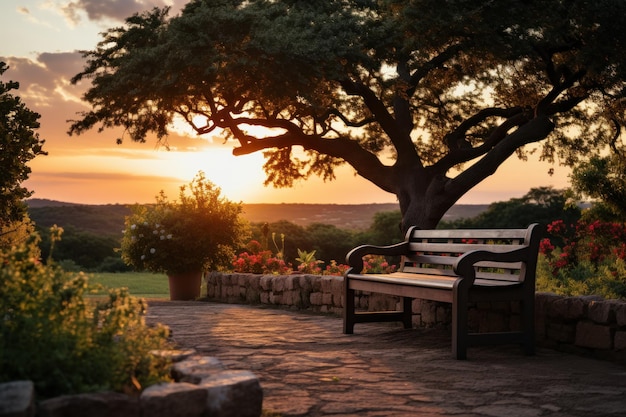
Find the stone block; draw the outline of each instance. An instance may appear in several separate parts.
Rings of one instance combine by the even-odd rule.
[[[549,305],[548,314],[551,317],[558,317],[567,320],[574,320],[582,318],[584,315],[585,302],[579,297],[568,297],[555,300]]]
[[[576,333],[575,344],[578,346],[596,349],[602,349],[607,350],[612,348],[611,331],[611,327],[598,324],[588,321],[579,321],[576,327]]]
[[[260,279],[259,284],[262,290],[268,291],[271,290],[272,286],[272,280],[273,276],[271,275],[264,275],[260,277]]]
[[[420,313],[421,313],[421,321],[423,325],[428,326],[432,326],[436,324],[436,306],[432,303],[423,303]]]
[[[343,277],[337,276],[329,276],[329,277],[331,281],[331,291],[334,293],[343,293],[344,286]]]
[[[436,319],[438,324],[447,324],[451,323],[452,319],[452,312],[449,304],[445,303],[441,303],[436,305]]]
[[[310,294],[310,301],[311,305],[317,306],[322,305],[322,293],[320,292],[314,292]]]
[[[175,381],[180,382],[186,382],[194,384],[198,384],[203,379],[213,375],[224,369],[222,364],[216,357],[208,357],[194,356],[180,362],[176,363],[172,366],[171,373]]]
[[[262,410],[263,393],[258,379],[254,374],[248,371],[240,370],[233,370],[220,373],[204,380],[200,383],[199,387],[205,389],[207,393],[206,408],[207,415],[214,417],[260,417]]]
[[[626,331],[618,331],[615,333],[614,340],[614,350],[619,351],[626,351]]]
[[[269,304],[269,293],[267,292],[261,292],[259,295],[260,303],[263,304]]]
[[[107,392],[89,393],[74,395],[67,395],[45,400],[39,403],[37,413],[37,417],[82,417],[87,416],[92,417],[131,416],[140,416],[140,407],[138,399],[121,393]],[[163,414],[155,415],[154,417],[162,416]]]
[[[289,306],[293,306],[295,305],[297,300],[299,300],[299,295],[296,291],[292,290],[288,290],[283,292],[282,297],[282,303],[285,305]]]
[[[0,417],[30,417],[34,416],[35,410],[35,405],[34,401],[35,395],[34,385],[32,381],[25,380],[0,383]]]
[[[320,275],[315,275],[307,274],[306,276],[310,279],[310,283],[311,285],[312,291],[322,291],[322,276]]]
[[[591,301],[588,305],[588,313],[587,311],[588,318],[596,323],[603,324],[608,324],[614,314],[615,302],[610,300],[604,300],[600,301]]]
[[[273,291],[277,292],[281,292],[285,290],[286,288],[286,277],[282,275],[278,275],[273,277],[272,282],[272,287]]]
[[[321,276],[320,280],[322,292],[325,293],[331,293],[332,291],[332,283],[333,281],[332,276]]]
[[[173,416],[184,417],[200,417],[205,415],[205,411],[208,394],[206,390],[197,385],[181,382],[183,383],[163,383],[154,385],[147,388],[143,391],[140,397],[140,403],[142,416],[159,417],[169,417]],[[80,415],[82,416],[92,415],[85,413]]]
[[[309,275],[304,274],[302,275],[297,275],[296,277],[298,281],[298,286],[305,292],[311,292],[313,288],[312,281],[312,277]]]
[[[322,295],[322,304],[328,306],[332,305],[332,293],[328,292],[323,292]]]
[[[293,291],[299,288],[299,281],[296,275],[290,275],[285,277],[285,290],[292,291]]]
[[[626,326],[626,302],[621,302],[615,307],[616,313],[616,321],[618,326],[622,327]]]

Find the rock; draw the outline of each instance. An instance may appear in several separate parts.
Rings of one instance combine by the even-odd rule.
[[[35,411],[34,398],[35,396],[34,385],[32,381],[13,381],[0,384],[0,417],[32,417]]]
[[[142,392],[140,399],[141,412],[143,416],[158,417],[200,417],[204,415],[205,407],[207,400],[207,390],[193,384],[183,382],[179,383],[162,383],[151,386]],[[90,414],[82,414],[86,416]]]
[[[93,417],[124,417],[139,416],[140,409],[138,399],[121,393],[107,392],[90,393],[62,396],[43,401],[39,404],[37,413],[38,417],[82,417],[86,416]]]
[[[211,377],[202,380],[199,386],[205,389],[208,394],[207,399],[206,407],[208,414],[213,417],[259,417],[262,412],[263,393],[258,379],[252,372],[241,370],[233,370],[231,371],[225,371]]]
[[[198,384],[203,379],[211,376],[224,369],[224,367],[218,359],[214,357],[201,357],[195,356],[174,364],[171,371],[173,379],[178,382],[186,382],[194,384]]]

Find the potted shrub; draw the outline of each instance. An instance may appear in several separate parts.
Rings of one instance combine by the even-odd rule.
[[[180,187],[179,201],[170,201],[162,190],[156,198],[156,204],[131,206],[131,215],[126,217],[121,247],[122,259],[136,270],[164,273],[170,278],[170,299],[196,299],[200,294],[201,278],[203,273],[209,270],[221,270],[230,266],[236,248],[241,247],[248,237],[248,225],[240,216],[242,209],[241,204],[231,202],[220,196],[221,190],[205,178],[204,173],[200,171],[189,185]]]

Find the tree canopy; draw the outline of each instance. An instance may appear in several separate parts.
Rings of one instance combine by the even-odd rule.
[[[432,228],[462,195],[491,175],[512,155],[523,158],[536,151],[544,161],[569,165],[612,144],[622,146],[618,139],[624,120],[626,21],[626,3],[621,0],[515,0],[505,1],[465,0],[192,0],[177,16],[169,17],[167,7],[128,17],[124,26],[108,30],[94,50],[84,52],[86,66],[72,81],[92,80],[84,99],[93,107],[71,123],[70,134],[79,134],[90,128],[124,127],[126,138],[143,142],[152,134],[165,141],[173,120],[184,119],[199,135],[219,133],[234,144],[234,155],[264,152],[266,183],[285,188],[314,174],[331,181],[336,167],[348,163],[357,174],[398,197],[404,228],[411,224]]]
[[[38,120],[41,115],[28,109],[19,97],[13,95],[10,91],[19,89],[19,83],[14,81],[0,82],[0,221],[0,235],[22,227],[20,223],[26,214],[26,209],[23,200],[33,194],[20,184],[28,179],[31,169],[26,164],[36,156],[47,154],[43,150],[44,140],[40,139],[35,130],[40,126]],[[0,61],[0,77],[8,68],[7,64]]]
[[[572,188],[577,197],[590,197],[595,200],[592,210],[595,216],[609,220],[619,219],[626,222],[626,157],[618,152],[612,155],[603,157],[593,156],[588,160],[577,165],[574,169],[571,176]]]

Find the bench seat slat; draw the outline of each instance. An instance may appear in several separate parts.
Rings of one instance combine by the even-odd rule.
[[[350,281],[358,280],[364,282],[381,282],[399,285],[436,288],[451,290],[456,280],[461,278],[457,276],[450,276],[419,274],[398,272],[390,274],[350,274]],[[511,281],[499,280],[480,278],[476,278],[474,282],[474,286],[488,286],[492,287],[509,286],[519,284],[518,280]]]
[[[413,252],[439,254],[461,254],[473,250],[484,250],[499,253],[506,252],[523,248],[526,245],[516,244],[508,244],[504,245],[492,244],[474,244],[452,243],[435,243],[411,242],[409,245],[409,250]]]
[[[468,239],[523,239],[528,229],[452,229],[444,230],[440,229],[420,230],[418,229],[414,231],[414,236],[421,237],[443,239],[449,238]]]

